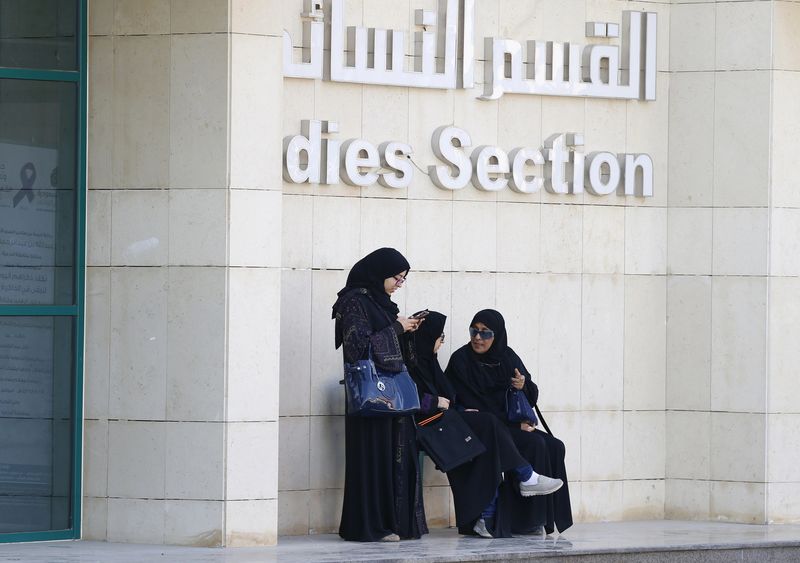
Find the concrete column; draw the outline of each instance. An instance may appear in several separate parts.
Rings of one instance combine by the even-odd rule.
[[[281,93],[278,32],[268,29],[268,13],[235,1],[96,1],[90,2],[90,61],[88,259],[85,440],[83,538],[117,541],[201,545],[271,545],[277,541],[277,462],[278,356],[280,333],[280,139],[267,133],[277,128]]]

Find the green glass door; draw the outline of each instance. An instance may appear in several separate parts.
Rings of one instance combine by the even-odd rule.
[[[0,542],[80,537],[83,312],[84,304],[86,53],[86,0],[0,0]]]

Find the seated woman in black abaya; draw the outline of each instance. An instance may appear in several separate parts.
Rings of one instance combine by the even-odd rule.
[[[538,472],[563,481],[563,487],[548,497],[526,498],[513,497],[512,533],[529,533],[541,524],[541,504],[538,510],[533,504],[544,502],[546,532],[551,533],[556,529],[562,533],[573,524],[565,462],[565,448],[563,443],[548,432],[538,430],[535,421],[508,422],[506,396],[510,388],[522,390],[533,408],[538,401],[538,388],[518,355],[508,346],[504,318],[498,311],[487,309],[476,313],[470,325],[470,342],[453,352],[445,373],[454,390],[460,404],[465,407],[492,414],[499,420],[521,454]]]
[[[534,474],[531,464],[521,456],[504,424],[495,416],[487,412],[463,411],[457,403],[457,396],[438,363],[437,353],[444,340],[445,315],[431,310],[416,331],[406,333],[403,339],[406,364],[419,392],[421,408],[417,416],[421,420],[440,410],[456,408],[462,411],[460,415],[485,447],[486,451],[474,459],[447,472],[454,499],[457,525],[462,534],[477,534],[486,538],[511,536],[513,499],[518,495],[510,483],[503,483],[503,472],[514,475],[519,482],[519,490],[522,495],[528,496],[549,494],[561,486],[561,481]],[[538,518],[541,525],[545,522],[544,504],[540,503]],[[535,511],[537,507],[529,503],[528,510]],[[530,514],[528,519],[538,517],[534,514]]]
[[[353,541],[397,541],[401,539],[416,539],[428,532],[425,519],[414,422],[411,416],[381,417],[345,416],[345,472],[344,499],[339,534],[343,539]],[[404,368],[399,336],[418,327],[420,321],[400,316],[398,308],[390,296],[403,285],[410,266],[400,252],[391,248],[381,248],[364,257],[353,266],[333,308],[336,348],[343,346],[344,361],[351,363],[368,358],[371,350],[372,359],[383,370],[397,373]]]

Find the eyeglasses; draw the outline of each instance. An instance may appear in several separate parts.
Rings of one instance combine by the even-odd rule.
[[[479,330],[473,327],[469,327],[469,333],[471,338],[476,338],[474,337],[479,336],[481,340],[486,340],[494,338],[495,332],[489,329],[483,330]]]
[[[401,275],[397,275],[392,277],[395,281],[395,285],[399,286],[404,284],[406,280],[406,277]]]

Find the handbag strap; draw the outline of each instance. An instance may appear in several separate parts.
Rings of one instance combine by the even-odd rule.
[[[549,434],[553,437],[553,434],[549,427],[540,410],[537,403],[536,405],[535,403],[534,408],[536,413],[540,421],[547,432]]]

